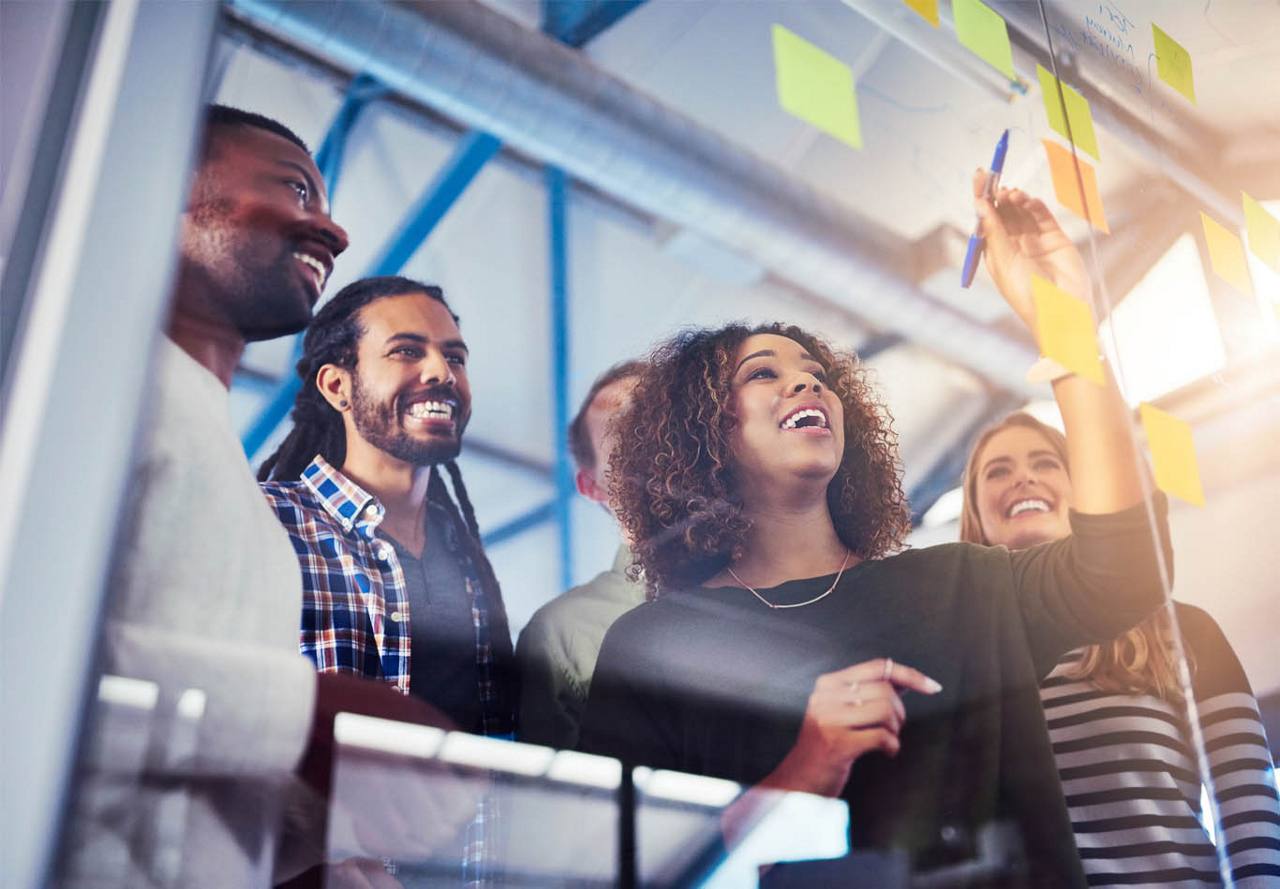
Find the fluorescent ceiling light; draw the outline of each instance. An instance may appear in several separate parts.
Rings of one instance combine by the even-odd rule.
[[[1152,401],[1169,392],[1221,370],[1226,364],[1225,350],[1194,237],[1185,233],[1152,267],[1098,329],[1102,349],[1117,374],[1124,396],[1131,406],[1143,401]]]
[[[944,525],[959,519],[963,509],[963,490],[960,486],[943,493],[921,518],[921,526],[928,528]]]

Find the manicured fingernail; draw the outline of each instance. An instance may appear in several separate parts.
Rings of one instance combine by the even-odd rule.
[[[932,678],[926,678],[926,689],[929,694],[936,694],[942,690],[942,685]]]

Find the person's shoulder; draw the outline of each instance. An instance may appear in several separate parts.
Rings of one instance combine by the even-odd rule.
[[[259,481],[260,490],[283,524],[290,528],[308,518],[328,518],[312,489],[300,480],[287,481],[277,480]]]
[[[1234,653],[1222,629],[1215,619],[1204,609],[1186,603],[1175,601],[1174,607],[1179,629],[1185,646],[1194,659],[1206,658],[1215,662],[1225,653],[1230,653],[1234,659]]]
[[[583,603],[594,598],[594,587],[607,572],[598,574],[589,581],[570,588],[534,612],[534,616],[529,619],[528,627],[546,631],[573,618]]]
[[[318,505],[313,493],[301,480],[286,481],[273,479],[259,482],[259,486],[265,497],[272,502],[286,503],[309,508],[313,508]]]
[[[1251,692],[1247,677],[1224,632],[1216,621],[1207,611],[1195,606],[1174,601],[1175,612],[1185,648],[1191,660],[1193,671],[1193,684],[1199,699],[1235,692]]]
[[[1174,601],[1174,607],[1179,626],[1187,643],[1195,648],[1199,642],[1211,646],[1226,644],[1225,635],[1214,618],[1202,608],[1179,601]]]

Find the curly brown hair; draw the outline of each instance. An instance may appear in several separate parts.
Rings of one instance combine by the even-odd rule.
[[[793,325],[774,323],[751,327],[737,323],[717,329],[689,329],[656,347],[637,380],[630,408],[617,421],[620,438],[610,460],[615,512],[633,542],[638,574],[642,570],[651,597],[706,581],[740,555],[751,524],[737,490],[730,436],[735,427],[731,383],[737,349],[749,336],[775,333],[801,344],[826,370],[829,386],[844,406],[845,447],[842,461],[826,492],[835,529],[842,542],[861,558],[877,558],[899,548],[910,526],[910,516],[901,482],[901,470],[893,422],[854,352],[836,351],[821,338]]]

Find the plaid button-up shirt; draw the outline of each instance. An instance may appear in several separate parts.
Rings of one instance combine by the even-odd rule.
[[[386,512],[377,499],[320,457],[316,456],[297,481],[269,481],[260,486],[288,533],[302,569],[304,594],[299,648],[324,672],[342,672],[383,680],[403,693],[409,693],[411,656],[410,610],[403,571],[393,546],[375,534]],[[482,720],[479,730],[488,735],[509,736],[514,728],[514,696],[507,686],[509,672],[496,663],[498,657],[510,661],[510,640],[501,601],[490,602],[472,559],[455,535],[446,535],[466,586],[474,626]],[[493,639],[494,631],[507,638]]]

